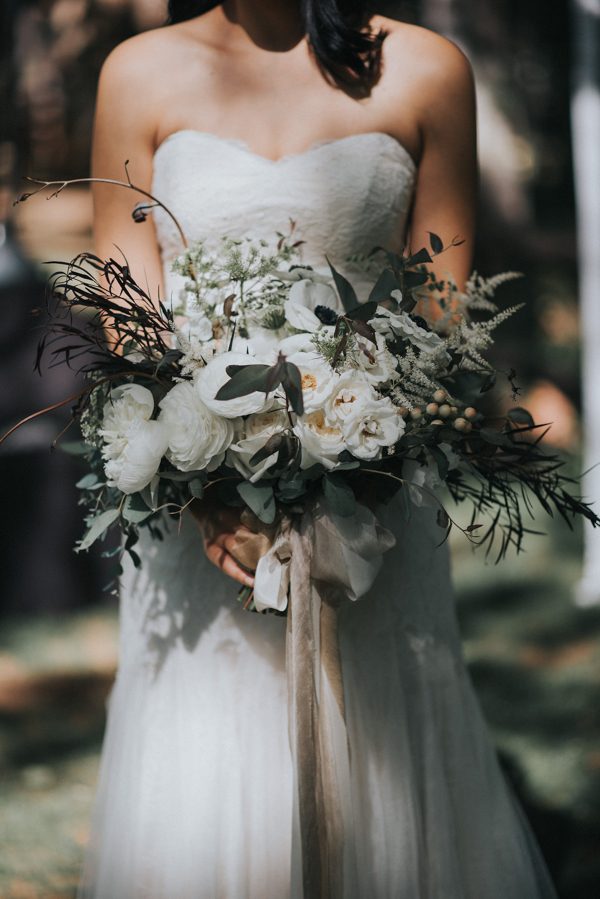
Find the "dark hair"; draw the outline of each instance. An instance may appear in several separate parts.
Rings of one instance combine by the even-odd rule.
[[[366,29],[369,14],[368,3],[351,0],[301,0],[301,9],[308,41],[316,61],[327,80],[339,86],[349,88],[367,94],[379,78],[381,66],[381,50],[385,32],[374,33]],[[168,0],[169,24],[185,21],[200,15],[219,5],[219,0]]]

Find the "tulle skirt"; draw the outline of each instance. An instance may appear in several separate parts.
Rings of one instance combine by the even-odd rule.
[[[121,588],[120,666],[111,695],[91,836],[78,899],[301,899],[300,866],[292,848],[293,776],[288,733],[284,619],[245,612],[236,601],[236,585],[206,561],[195,524],[190,519],[179,531],[173,526],[163,542],[142,541],[142,570],[126,569]],[[379,516],[397,538],[368,597],[340,611],[340,636],[350,749],[356,878],[345,886],[345,899],[535,899],[555,896],[539,852],[503,778],[464,667],[455,620],[447,550],[431,509],[413,507],[408,521],[393,502]]]

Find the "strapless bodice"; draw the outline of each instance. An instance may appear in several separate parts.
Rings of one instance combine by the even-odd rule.
[[[366,252],[378,245],[401,250],[415,182],[416,166],[407,150],[391,135],[381,132],[369,132],[315,144],[306,151],[272,160],[256,154],[245,143],[194,130],[177,130],[156,148],[152,192],[175,213],[189,241],[202,240],[215,247],[224,235],[275,241],[277,232],[288,233],[291,219],[295,222],[297,238],[303,240],[302,261],[320,267],[326,255],[343,270],[349,257]],[[171,219],[159,208],[155,213],[156,231],[163,259],[167,294],[177,285],[177,278],[169,273],[169,261],[181,251],[181,243]]]

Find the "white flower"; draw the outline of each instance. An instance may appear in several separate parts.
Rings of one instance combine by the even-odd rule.
[[[329,424],[326,419],[323,410],[318,410],[298,418],[293,430],[301,442],[302,450],[301,468],[307,468],[316,463],[321,463],[326,469],[332,469],[336,467],[339,454],[346,448],[342,431],[339,426]]]
[[[397,408],[387,396],[376,400],[369,405],[358,405],[354,414],[348,417],[344,423],[343,430],[348,449],[356,457],[363,460],[372,460],[380,457],[383,448],[392,446],[399,440],[405,429],[405,423]]]
[[[154,398],[148,389],[136,384],[127,384],[113,390],[109,401],[105,404],[102,429],[100,433],[104,441],[102,452],[105,463],[105,472],[110,486],[115,486],[123,492],[129,494],[143,489],[157,472],[166,449],[166,436],[161,424],[150,420],[154,410]]]
[[[336,293],[329,284],[310,279],[303,279],[292,284],[287,299],[284,304],[284,311],[289,324],[301,331],[313,333],[319,330],[323,324],[313,311],[318,306],[326,306],[337,311],[338,301]]]
[[[287,356],[287,360],[297,366],[300,372],[304,406],[305,413],[313,412],[323,407],[339,379],[338,375],[316,350],[313,346],[310,351],[302,350]]]
[[[219,400],[215,399],[217,392],[230,378],[226,370],[229,365],[247,365],[256,364],[259,360],[251,355],[232,351],[219,354],[213,357],[206,366],[198,371],[196,376],[200,398],[211,411],[228,419],[263,411],[273,399],[261,391],[255,391],[247,395],[229,400]]]
[[[356,415],[359,409],[368,409],[379,397],[364,372],[357,370],[347,370],[336,379],[324,406],[324,412],[329,423],[343,427],[345,420]]]
[[[379,333],[376,337],[376,344],[361,337],[357,338],[357,342],[359,350],[357,361],[358,366],[364,373],[371,384],[382,384],[395,377],[398,361],[388,348],[384,336]]]
[[[215,414],[205,406],[200,397],[197,383],[182,381],[174,386],[160,402],[161,411],[159,419],[164,428],[168,443],[167,456],[174,466],[182,471],[190,471],[206,469],[212,470],[222,462],[224,455],[234,436],[234,425],[231,420]]]
[[[166,434],[160,422],[156,421],[139,421],[131,425],[124,450],[116,457],[107,459],[105,466],[105,473],[110,486],[115,486],[125,494],[132,494],[138,492],[148,485],[158,470],[166,449]]]
[[[269,438],[289,428],[289,422],[286,414],[281,409],[250,415],[244,422],[240,438],[229,447],[228,462],[233,465],[240,474],[251,482],[257,482],[277,460],[278,452],[274,452],[265,459],[257,464],[250,464],[250,459],[265,445]]]
[[[396,313],[379,306],[375,317],[368,322],[377,333],[383,334],[384,337],[389,338],[396,336],[407,338],[410,342],[424,352],[431,352],[436,350],[444,344],[440,336],[419,326],[405,311]]]

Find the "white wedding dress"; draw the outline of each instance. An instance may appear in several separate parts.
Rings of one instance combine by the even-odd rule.
[[[302,890],[297,859],[292,857],[292,768],[288,731],[284,619],[244,612],[236,599],[237,585],[206,561],[197,528],[190,517],[179,533],[174,525],[164,542],[141,541],[142,569],[127,568],[121,590],[120,666],[112,691],[91,837],[79,899],[299,899]],[[447,548],[431,508],[412,508],[408,521],[394,501],[379,516],[397,537],[369,596],[341,611],[340,634],[350,747],[356,876],[345,888],[344,899],[536,899],[555,895],[534,841],[504,781],[465,670],[455,618]],[[415,181],[415,166],[406,150],[389,134],[369,133],[321,144],[274,162],[253,153],[244,144],[185,129],[169,136],[156,151],[153,192],[176,213],[188,237],[216,245],[224,234],[270,239],[295,219],[305,262],[321,266],[325,252],[344,271],[351,255],[379,245],[401,248]],[[181,248],[171,221],[159,210],[156,219],[168,290],[178,287],[168,262]]]

